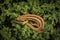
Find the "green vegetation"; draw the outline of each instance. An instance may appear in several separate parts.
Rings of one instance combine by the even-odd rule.
[[[0,0],[0,40],[60,40],[60,0]],[[10,22],[13,20],[21,14],[21,11],[25,11],[31,13],[31,14],[35,14],[40,16],[44,19],[45,23],[44,28],[44,32],[43,33],[39,33],[33,30],[29,27],[26,25],[21,25],[14,23]]]

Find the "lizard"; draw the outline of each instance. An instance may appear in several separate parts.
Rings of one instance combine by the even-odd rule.
[[[27,12],[21,12],[26,15],[19,16],[15,19],[18,21],[24,21],[20,23],[24,24],[23,25],[27,24],[25,25],[27,25],[34,30],[39,32],[43,32],[44,26],[44,22],[43,18],[34,14],[27,14]],[[27,20],[32,20],[36,22],[35,24],[27,22],[29,21]],[[33,26],[37,26],[37,28],[35,27]],[[26,21],[25,22],[25,20],[26,20]],[[19,22],[18,22],[18,23],[19,23]]]

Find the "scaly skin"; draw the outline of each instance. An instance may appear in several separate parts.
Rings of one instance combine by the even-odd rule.
[[[23,15],[16,18],[16,20],[20,21],[18,20],[23,21],[25,22],[22,22],[23,26],[25,23],[27,25],[34,30],[40,32],[38,31],[43,31],[44,27],[44,20],[39,16],[32,14],[25,14],[27,15]],[[28,20],[32,20],[36,22],[36,24],[29,23]],[[39,28],[35,28],[34,26],[35,25]],[[25,21],[25,20],[26,20],[27,21]]]

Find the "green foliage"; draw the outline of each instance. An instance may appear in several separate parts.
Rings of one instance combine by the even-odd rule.
[[[0,3],[0,40],[60,40],[60,0],[55,0],[57,1],[53,0],[1,0]],[[41,16],[44,20],[45,21],[44,28],[44,32],[43,33],[39,33],[33,30],[29,27],[27,25],[23,25],[14,23],[12,23],[12,20],[16,20],[14,19],[19,16],[21,13],[19,12],[24,11],[34,14]]]

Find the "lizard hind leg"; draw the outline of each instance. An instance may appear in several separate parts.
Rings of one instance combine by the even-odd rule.
[[[40,26],[38,24],[34,23],[30,23],[33,27],[38,28]]]

